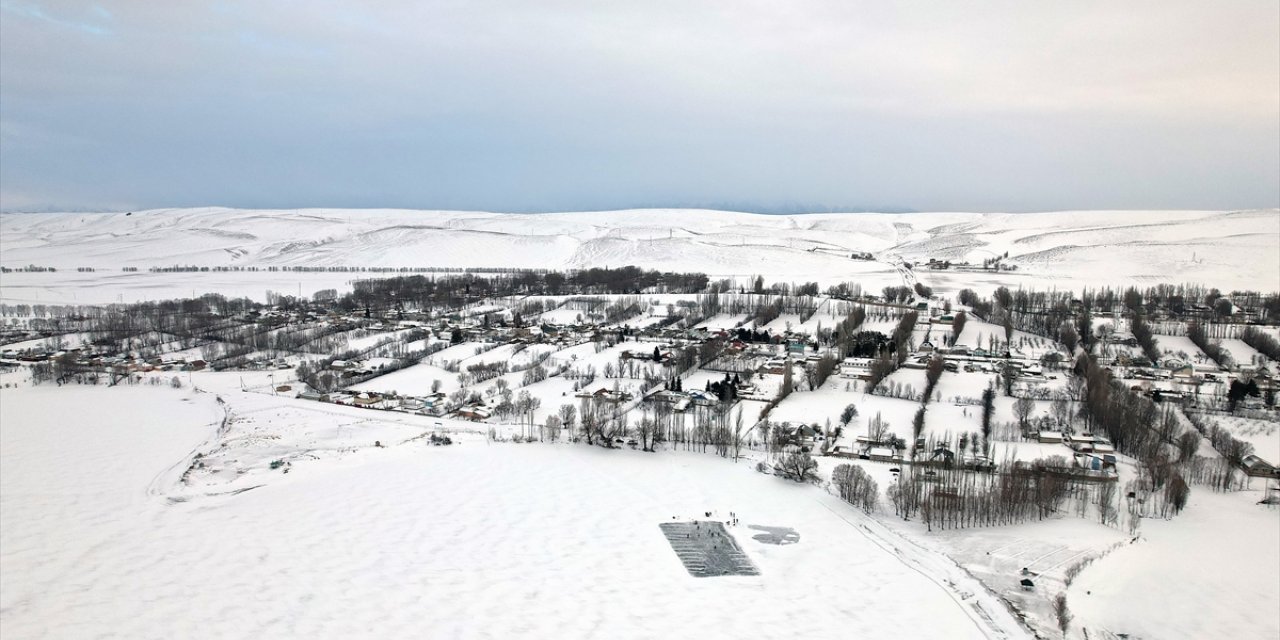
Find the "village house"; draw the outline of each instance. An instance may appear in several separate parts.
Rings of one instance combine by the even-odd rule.
[[[1064,442],[1064,433],[1057,431],[1049,431],[1039,431],[1037,435],[1038,442],[1045,444],[1060,444]]]
[[[811,446],[817,441],[822,439],[818,429],[804,424],[793,426],[789,424],[784,424],[780,427],[782,435],[786,442],[802,446]]]
[[[382,402],[382,397],[376,393],[368,392],[361,392],[354,397],[352,402],[355,406],[364,407],[370,407]]]
[[[855,358],[851,357],[841,361],[839,377],[847,379],[853,379],[864,380],[870,377],[871,368],[875,361],[874,359],[866,358]]]
[[[879,462],[884,462],[901,463],[903,460],[902,456],[893,448],[887,447],[872,447],[867,452],[868,459]]]
[[[459,409],[455,415],[460,418],[475,421],[481,421],[489,418],[492,413],[490,409],[482,405],[474,404],[469,404]]]
[[[413,412],[418,411],[426,407],[426,403],[422,398],[408,397],[402,397],[398,399],[398,408],[402,410]]]
[[[675,404],[682,400],[687,399],[687,395],[681,392],[667,389],[663,389],[649,396],[652,400]]]
[[[346,406],[354,406],[355,395],[349,392],[342,391],[328,393],[328,402]]]
[[[1075,463],[1080,467],[1092,471],[1114,472],[1116,468],[1117,458],[1115,454],[1111,453],[1077,453],[1075,456]]]
[[[1100,454],[1108,454],[1116,452],[1113,446],[1106,438],[1087,433],[1082,433],[1065,437],[1064,442],[1074,450],[1081,453]]]
[[[692,403],[699,406],[713,406],[720,402],[720,398],[713,393],[702,390],[692,390],[687,392]]]
[[[623,391],[615,391],[612,389],[602,387],[593,393],[593,396],[598,399],[613,403],[629,401],[632,397],[630,393]]]
[[[927,368],[929,360],[929,356],[918,356],[907,359],[902,365],[902,368],[911,369],[923,369]]]
[[[1258,477],[1269,477],[1280,478],[1280,469],[1264,460],[1255,454],[1249,454],[1242,459],[1241,463],[1245,471],[1249,476]]]

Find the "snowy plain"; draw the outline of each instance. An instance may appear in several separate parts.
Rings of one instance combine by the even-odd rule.
[[[382,447],[368,447],[374,437],[413,427],[365,421],[335,435],[348,441],[322,460],[297,461],[285,472],[256,469],[248,481],[233,474],[190,491],[174,484],[193,453],[217,448],[221,410],[212,393],[145,388],[75,388],[77,399],[102,408],[89,430],[58,388],[4,390],[0,410],[0,471],[4,486],[0,573],[5,637],[248,637],[365,637],[560,638],[740,637],[758,635],[901,637],[903,623],[918,637],[1024,637],[1006,610],[983,595],[959,595],[941,579],[962,580],[964,575],[932,577],[864,531],[869,522],[827,494],[755,473],[749,465],[691,453],[662,455],[561,445],[487,444],[484,437],[461,435],[459,445],[435,448],[418,439]],[[662,521],[703,518],[706,510],[720,519],[735,511],[743,524],[732,531],[763,575],[722,579],[691,579],[659,531]],[[747,523],[795,528],[801,543],[780,547],[754,540]],[[304,428],[315,435],[331,433],[315,415],[303,424],[274,424],[275,432]],[[280,401],[248,393],[250,407]]]

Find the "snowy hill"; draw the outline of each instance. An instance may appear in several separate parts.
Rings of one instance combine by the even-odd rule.
[[[1070,287],[1195,281],[1223,288],[1280,289],[1280,211],[1103,211],[1008,214],[945,213],[764,215],[703,210],[656,210],[531,214],[389,210],[246,210],[208,208],[156,210],[130,213],[0,214],[0,263],[9,268],[28,265],[119,270],[122,266],[150,267],[178,264],[204,266],[490,266],[568,268],[631,264],[657,269],[701,271],[716,276],[767,274],[781,280],[863,280],[869,286],[899,282],[889,262],[899,257],[909,261],[942,260],[975,263],[1005,254],[1018,271],[999,274],[936,272],[921,278],[943,290],[998,281],[1013,285]],[[874,253],[876,262],[850,260],[854,251]]]

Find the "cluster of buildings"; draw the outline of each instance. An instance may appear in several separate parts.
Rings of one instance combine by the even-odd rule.
[[[18,351],[11,349],[0,350],[0,364],[14,365],[56,362],[68,372],[73,373],[130,374],[137,373],[201,371],[208,365],[204,359],[166,356],[143,357],[135,352],[121,352],[90,346],[62,350],[44,349],[33,349]]]
[[[337,391],[325,393],[312,390],[304,390],[296,394],[297,398],[346,406],[393,411],[436,417],[444,416],[448,411],[448,402],[444,393],[436,393],[423,396],[405,396],[392,393],[382,393],[371,391]],[[280,389],[291,390],[287,386]]]

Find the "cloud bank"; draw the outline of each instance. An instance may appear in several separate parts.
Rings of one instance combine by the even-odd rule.
[[[213,204],[250,207],[400,207],[532,211],[732,202],[764,208],[899,208],[990,211],[1083,208],[1239,208],[1280,206],[1280,4],[1269,2],[985,3],[979,7],[950,2],[398,2],[123,2],[81,5],[2,0],[0,8],[0,203],[3,209],[159,207]]]

